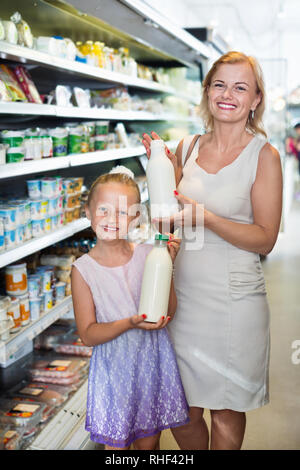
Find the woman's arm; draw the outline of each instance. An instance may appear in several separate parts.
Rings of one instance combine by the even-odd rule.
[[[251,190],[251,198],[253,213],[253,224],[245,224],[233,222],[225,218],[216,215],[208,211],[204,210],[204,222],[205,226],[230,243],[239,248],[249,251],[259,253],[265,255],[271,252],[276,242],[279,230],[282,210],[282,174],[280,156],[277,150],[269,144],[266,144],[261,151],[258,164],[256,178]]]

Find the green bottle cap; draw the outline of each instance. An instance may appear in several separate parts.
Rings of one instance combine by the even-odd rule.
[[[155,240],[160,240],[167,241],[169,240],[169,236],[161,234],[156,234],[155,236]]]

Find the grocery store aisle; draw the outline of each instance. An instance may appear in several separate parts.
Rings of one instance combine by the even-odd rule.
[[[300,201],[294,201],[286,226],[285,233],[279,235],[277,243],[272,252],[263,262],[266,283],[271,313],[271,348],[270,371],[270,401],[269,405],[254,411],[247,413],[247,424],[245,437],[242,449],[247,450],[300,450],[300,423],[299,419],[300,403],[300,365],[292,364],[292,354],[295,350],[291,347],[294,340],[300,340],[300,323],[299,319],[300,291],[299,287],[300,277]],[[170,431],[163,431],[161,442],[161,449],[179,449]],[[210,416],[206,409],[205,414],[206,421],[210,426]]]

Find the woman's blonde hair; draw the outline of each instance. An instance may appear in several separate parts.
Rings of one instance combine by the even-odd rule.
[[[137,201],[139,204],[141,201],[141,199],[139,187],[135,180],[126,174],[124,173],[106,173],[101,175],[92,183],[88,196],[87,205],[89,206],[96,188],[101,184],[112,183],[112,182],[116,183],[120,183],[133,188],[136,191]]]
[[[251,56],[248,56],[243,53],[235,51],[231,51],[221,56],[217,61],[216,60],[204,79],[202,97],[200,105],[200,113],[207,131],[213,130],[213,117],[209,109],[208,96],[207,92],[212,80],[212,79],[218,68],[221,64],[225,64],[248,63],[252,68],[256,81],[257,88],[256,92],[261,94],[261,101],[257,106],[252,118],[252,111],[250,111],[246,125],[247,129],[254,134],[259,133],[267,137],[267,135],[264,129],[262,119],[265,108],[265,89],[263,76],[261,68],[259,64],[255,58]]]

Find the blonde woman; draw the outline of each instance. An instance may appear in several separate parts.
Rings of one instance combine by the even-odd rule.
[[[268,404],[269,332],[269,311],[263,274],[259,254],[267,255],[272,250],[277,238],[280,224],[282,204],[282,178],[280,157],[276,149],[267,142],[262,120],[265,104],[264,83],[259,65],[255,59],[233,50],[217,59],[203,82],[202,114],[207,133],[200,136],[189,136],[180,142],[174,156],[166,147],[166,152],[173,164],[177,182],[177,199],[181,204],[204,205],[204,244],[202,249],[189,251],[186,247],[183,230],[182,247],[175,262],[175,286],[178,302],[175,318],[168,327],[175,347],[179,367],[190,411],[190,423],[172,430],[180,449],[241,449],[246,423],[246,412]],[[203,417],[203,409],[210,409],[211,427],[210,433]],[[144,143],[149,159],[151,136],[144,134]],[[158,134],[152,133],[152,138],[159,138]]]

